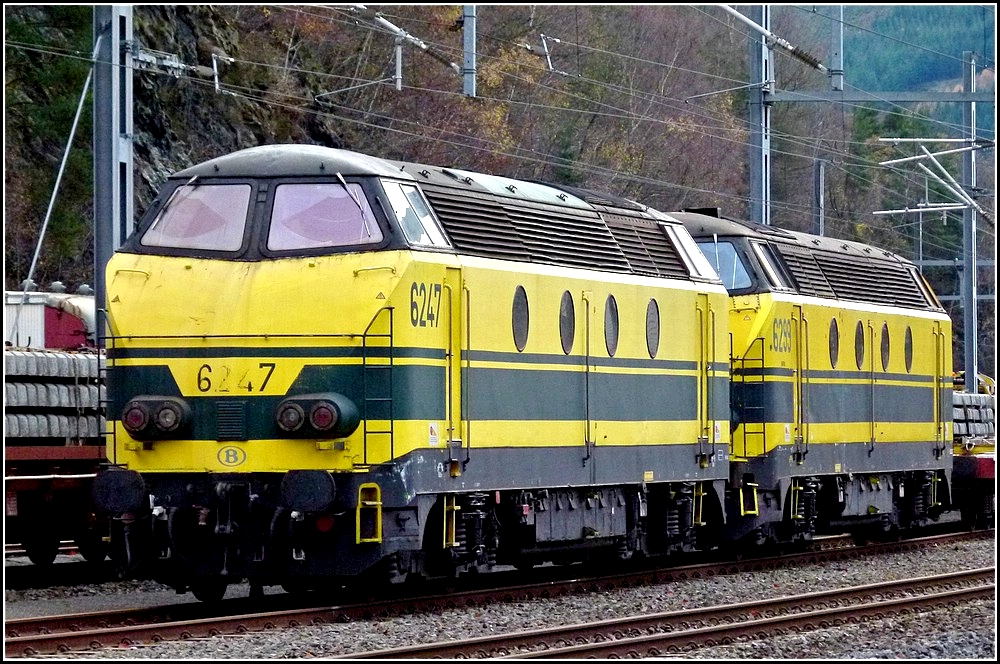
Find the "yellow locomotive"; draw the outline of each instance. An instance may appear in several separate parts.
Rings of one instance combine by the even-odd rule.
[[[94,480],[95,501],[114,517],[116,558],[126,569],[144,565],[154,577],[206,600],[220,598],[232,582],[296,589],[443,577],[501,566],[605,560],[806,540],[819,533],[852,531],[859,539],[907,530],[959,509],[968,524],[993,519],[992,460],[970,452],[967,427],[957,465],[958,425],[952,432],[951,323],[912,263],[875,247],[720,218],[716,210],[663,212],[605,194],[310,146],[275,145],[246,149],[183,170],[170,178],[134,233],[107,265],[108,466]]]
[[[863,244],[724,219],[707,210],[677,213],[731,292],[729,327],[732,340],[732,476],[727,537],[782,542],[822,532],[854,532],[859,539],[925,524],[949,509],[952,462],[952,412],[951,321],[913,264],[892,253]]]
[[[126,566],[147,565],[155,577],[206,600],[221,597],[228,584],[248,579],[252,588],[280,584],[290,590],[363,578],[396,583],[410,575],[449,576],[468,569],[662,553],[708,546],[724,537],[730,465],[730,295],[680,220],[632,202],[454,169],[393,162],[328,147],[278,145],[247,149],[188,168],[170,178],[134,233],[107,264],[108,466],[95,480],[94,495],[122,529],[112,537]]]

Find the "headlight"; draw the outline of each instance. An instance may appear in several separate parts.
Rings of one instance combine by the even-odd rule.
[[[124,410],[121,419],[123,425],[128,432],[134,436],[141,433],[145,429],[149,422],[149,413],[147,407],[141,403],[135,402],[130,402]]]
[[[302,408],[299,404],[292,402],[284,402],[279,406],[276,417],[278,425],[282,430],[289,432],[294,432],[301,428],[305,420],[304,412]]]
[[[348,398],[338,393],[315,393],[288,397],[279,404],[275,411],[275,421],[278,429],[296,437],[309,438],[341,438],[349,436],[360,425],[360,416],[356,405]]]
[[[309,418],[311,426],[316,430],[325,432],[333,428],[337,421],[337,413],[332,403],[325,401],[320,401],[311,407]]]
[[[138,440],[150,440],[176,437],[187,429],[191,421],[190,408],[184,400],[176,397],[156,396],[142,396],[131,399],[122,410],[121,423],[130,435]]]

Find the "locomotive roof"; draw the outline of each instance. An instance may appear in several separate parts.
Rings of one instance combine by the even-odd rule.
[[[688,268],[660,225],[661,221],[678,223],[668,216],[628,200],[582,189],[407,162],[392,162],[418,182],[458,252],[485,257],[691,280]]]
[[[530,202],[585,209],[593,209],[587,202],[567,191],[562,191],[548,184],[516,179],[453,168],[445,168],[409,162],[392,162],[403,172],[420,182],[440,186],[461,188],[467,190]]]
[[[182,179],[194,176],[206,177],[311,176],[340,174],[345,175],[366,175],[399,177],[409,179],[408,175],[402,172],[389,161],[347,150],[311,145],[278,144],[258,146],[237,151],[190,167],[173,174],[172,178]]]
[[[550,186],[574,195],[584,200],[592,205],[607,208],[613,207],[642,212],[649,212],[655,216],[656,212],[649,208],[632,200],[623,198],[612,194],[567,185],[551,183],[546,183]]]
[[[660,224],[679,222],[662,213],[629,200],[582,189],[410,162],[386,160],[352,151],[313,145],[276,144],[245,149],[186,168],[172,175],[170,180],[183,182],[193,177],[256,177],[365,176],[401,180],[418,184],[457,252],[484,257],[689,280],[717,280],[700,274],[695,276]]]
[[[714,236],[755,238],[769,241],[777,251],[801,294],[881,304],[890,304],[910,308],[940,310],[940,305],[922,287],[915,276],[915,267],[912,262],[892,252],[866,244],[778,228],[772,226],[724,218],[696,211],[669,213],[682,222],[696,240],[710,239]]]
[[[682,222],[696,239],[714,235],[723,236],[741,236],[754,237],[797,245],[811,251],[819,250],[831,253],[861,256],[910,264],[909,260],[888,250],[864,243],[795,231],[751,222],[718,217],[696,212],[685,211],[669,213]]]
[[[186,179],[193,176],[206,177],[312,176],[339,173],[343,175],[364,175],[410,179],[442,186],[456,187],[524,201],[584,209],[593,209],[594,205],[643,210],[638,204],[608,195],[575,188],[510,178],[454,168],[446,168],[417,163],[382,159],[353,151],[314,145],[276,144],[247,148],[200,163],[174,173],[171,179]]]

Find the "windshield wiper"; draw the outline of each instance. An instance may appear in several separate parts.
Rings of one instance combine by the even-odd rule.
[[[149,228],[150,231],[153,230],[158,223],[165,215],[165,214],[174,201],[180,190],[191,186],[196,181],[199,176],[198,175],[194,175],[184,184],[174,189],[166,202],[162,207],[156,218]]]
[[[347,183],[341,174],[337,171],[336,176],[348,194],[356,204],[358,206],[364,225],[364,229],[367,237],[371,238],[371,233],[367,219],[365,214],[365,210],[360,201],[352,190],[349,188]]]

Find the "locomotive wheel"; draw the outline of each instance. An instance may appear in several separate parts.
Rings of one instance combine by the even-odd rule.
[[[228,584],[224,581],[210,580],[205,580],[196,582],[191,584],[191,591],[195,598],[203,602],[216,602],[222,600],[226,592]]]
[[[53,563],[58,552],[58,543],[35,542],[30,544],[25,545],[27,555],[33,564],[41,566],[46,566]]]
[[[855,546],[864,546],[873,541],[872,533],[870,531],[863,529],[850,531],[850,535]]]

